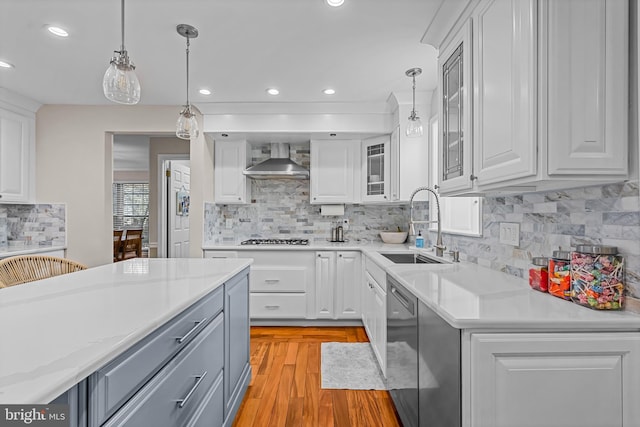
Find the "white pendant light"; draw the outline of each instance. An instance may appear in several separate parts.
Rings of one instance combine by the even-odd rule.
[[[103,91],[106,98],[114,102],[129,105],[133,105],[139,103],[141,90],[139,82],[134,70],[135,66],[130,60],[124,44],[124,0],[121,0],[121,27],[122,43],[119,51],[114,51],[114,55],[110,61],[110,65],[104,75],[103,82]]]
[[[186,38],[186,64],[187,100],[179,115],[176,126],[176,137],[187,140],[198,137],[199,133],[197,121],[195,115],[191,110],[191,106],[189,100],[189,55],[190,39],[198,37],[198,30],[193,26],[186,24],[181,24],[176,27],[177,32],[182,36]]]
[[[417,116],[415,108],[415,77],[421,74],[422,70],[421,68],[413,68],[406,71],[406,76],[412,77],[413,83],[413,104],[412,111],[408,119],[406,130],[406,137],[419,137],[423,136],[423,127],[420,118]]]

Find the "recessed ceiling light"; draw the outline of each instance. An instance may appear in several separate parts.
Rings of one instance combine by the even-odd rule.
[[[341,6],[344,2],[344,0],[326,0],[326,1],[329,6],[336,7]]]
[[[4,61],[0,60],[0,68],[14,68],[14,65]]]
[[[55,26],[46,26],[47,30],[52,34],[57,36],[65,38],[69,36],[68,32],[65,30],[59,27]]]
[[[323,93],[327,95],[333,95],[337,92],[333,89],[329,88],[323,90]]]
[[[268,94],[273,95],[278,95],[280,93],[278,89],[274,88],[269,88],[266,90]]]
[[[199,92],[200,94],[205,95],[211,95],[212,92],[210,90],[206,89],[200,89]]]

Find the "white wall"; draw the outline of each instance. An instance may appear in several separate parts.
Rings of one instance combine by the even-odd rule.
[[[147,134],[173,134],[179,110],[178,106],[91,106],[45,105],[38,110],[36,117],[36,199],[67,204],[67,257],[91,266],[95,266],[112,262],[112,133]],[[193,215],[191,219],[191,257],[201,257],[201,249],[204,201],[213,201],[213,181],[212,144],[202,136],[190,142],[192,174],[191,203]]]

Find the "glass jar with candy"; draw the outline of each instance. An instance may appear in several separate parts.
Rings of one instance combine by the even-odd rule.
[[[595,309],[606,310],[617,310],[623,308],[624,296],[624,258],[618,254],[617,247],[600,245],[579,245],[571,255],[571,298],[573,302]]]
[[[548,288],[548,258],[544,257],[533,257],[531,262],[532,266],[529,268],[529,284],[531,288],[543,292],[547,292]]]
[[[571,257],[571,252],[560,249],[553,251],[552,256],[549,260],[549,285],[548,292],[552,295],[568,300],[571,300],[571,265],[570,261]]]

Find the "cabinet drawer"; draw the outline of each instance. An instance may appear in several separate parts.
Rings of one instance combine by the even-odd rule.
[[[222,312],[180,353],[173,359],[120,410],[106,423],[105,427],[125,426],[129,427],[138,426],[143,427],[164,425],[177,427],[182,426],[203,410],[202,403],[211,388],[222,376],[224,356],[221,350],[224,346],[224,316]]]
[[[220,287],[204,299],[171,320],[154,332],[148,337],[96,372],[89,377],[89,384],[92,391],[90,404],[93,420],[99,425],[107,419],[120,407],[176,353],[198,334],[223,308],[223,288]]]
[[[304,267],[285,267],[279,266],[275,267],[261,266],[256,266],[251,269],[250,288],[251,292],[306,292],[306,275],[307,269]]]
[[[302,293],[250,293],[250,318],[306,318],[306,294]]]
[[[209,427],[222,426],[224,422],[224,402],[223,373],[221,372],[213,385],[204,398],[202,403],[186,426],[187,427]]]

